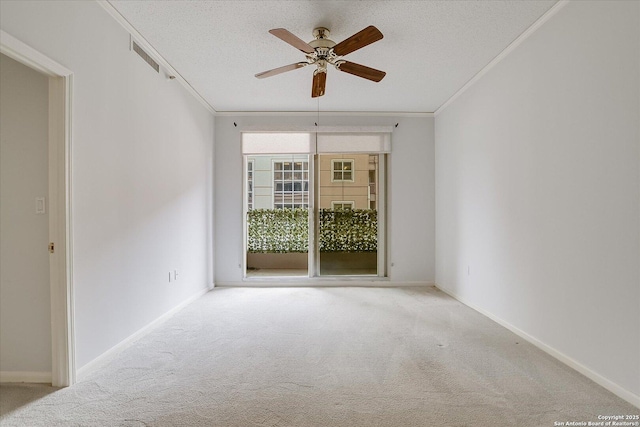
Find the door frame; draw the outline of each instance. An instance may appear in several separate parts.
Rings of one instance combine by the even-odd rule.
[[[5,55],[49,77],[49,138],[48,145],[49,167],[49,240],[54,247],[49,259],[50,271],[51,326],[52,350],[52,385],[59,387],[70,386],[76,382],[74,320],[74,305],[72,265],[71,177],[72,113],[73,73],[65,67],[0,29],[0,53]]]

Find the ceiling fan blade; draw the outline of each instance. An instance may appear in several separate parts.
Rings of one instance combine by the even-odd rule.
[[[333,48],[334,53],[339,56],[343,56],[366,46],[377,41],[382,39],[383,37],[382,33],[374,26],[368,26],[368,27],[337,44]]]
[[[255,77],[260,79],[280,74],[285,72],[294,70],[309,65],[307,62],[300,62],[284,66],[256,74]]]
[[[375,69],[368,67],[355,63],[347,61],[344,61],[337,66],[339,70],[353,75],[377,82],[381,81],[385,76],[386,72]]]
[[[323,96],[325,92],[326,80],[327,72],[318,72],[314,74],[312,86],[312,98]]]
[[[314,48],[287,30],[283,28],[273,29],[268,32],[303,52],[308,54],[315,52]]]

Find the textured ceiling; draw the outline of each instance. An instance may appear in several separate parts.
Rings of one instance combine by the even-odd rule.
[[[109,0],[112,4],[217,111],[315,111],[318,107],[325,111],[433,112],[553,5],[556,1],[371,1],[153,1]],[[384,35],[384,39],[346,56],[348,60],[386,71],[388,75],[378,84],[329,68],[326,95],[318,99],[310,98],[313,67],[306,67],[262,80],[253,77],[259,72],[304,60],[303,53],[268,33],[268,29],[284,27],[306,41],[312,40],[312,28],[323,26],[330,29],[332,41],[339,42],[369,25],[375,25]]]

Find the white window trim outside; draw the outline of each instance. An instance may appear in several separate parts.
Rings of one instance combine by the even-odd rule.
[[[247,189],[246,193],[247,197],[247,210],[252,210],[255,202],[255,182],[254,177],[255,179],[255,163],[253,159],[249,159],[247,162],[247,171],[246,173]],[[251,172],[251,188],[250,190],[248,184],[249,182],[249,172]],[[249,169],[249,165],[251,165],[250,171]],[[251,200],[249,203],[249,195]]]
[[[350,205],[350,208],[348,209],[354,209],[355,202],[353,201],[333,201],[331,202],[332,210],[334,210],[336,209],[336,205],[342,205],[341,208],[344,209],[344,205]]]
[[[354,170],[355,163],[355,159],[331,159],[331,182],[355,182],[355,168]],[[335,170],[335,162],[342,162],[343,164],[349,162],[351,163],[351,179],[336,179],[334,173],[339,170]],[[344,178],[344,169],[340,169],[339,172],[341,172],[343,177]]]

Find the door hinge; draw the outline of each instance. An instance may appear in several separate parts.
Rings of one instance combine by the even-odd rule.
[[[54,243],[52,242],[50,242],[48,246],[48,249],[50,253],[54,253],[55,248],[54,247]]]

